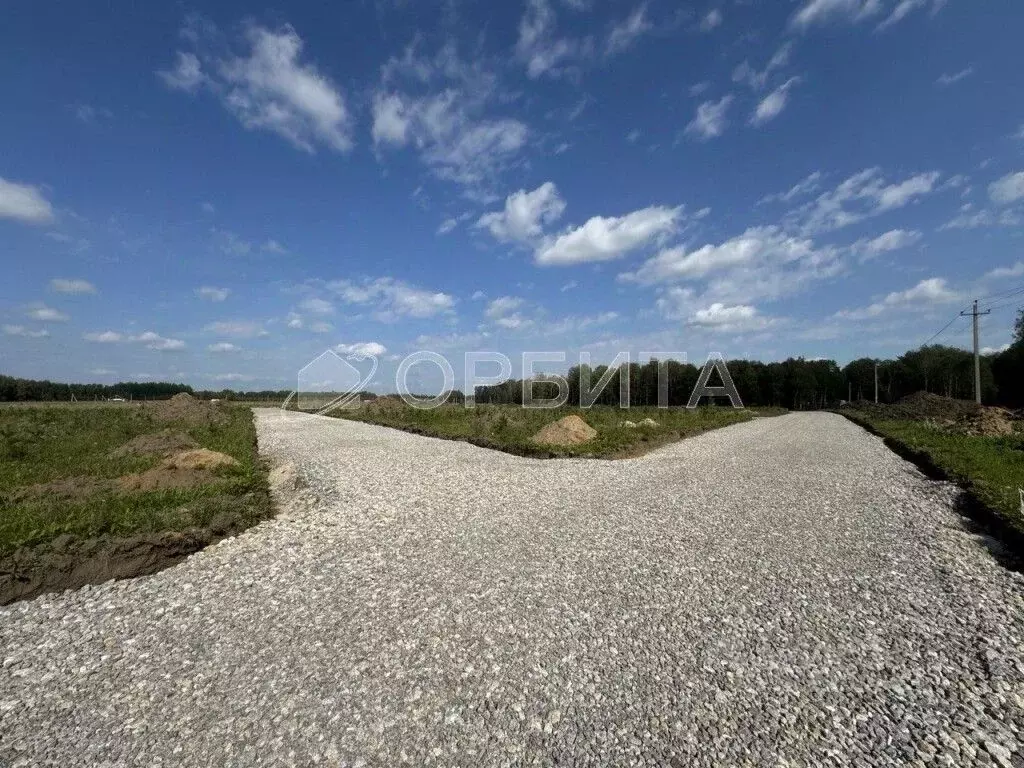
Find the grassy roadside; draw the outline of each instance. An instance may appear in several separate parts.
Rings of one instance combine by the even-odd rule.
[[[909,419],[890,419],[878,414],[867,414],[854,409],[843,408],[839,413],[884,439],[896,452],[917,464],[930,475],[946,479],[959,485],[966,491],[974,511],[1019,549],[1024,539],[1024,518],[1020,513],[1019,488],[1024,487],[1024,433],[994,436],[964,434],[952,428],[940,426],[932,422]]]
[[[271,507],[265,469],[257,458],[255,429],[250,409],[227,406],[212,407],[198,401],[174,409],[152,404],[75,407],[51,406],[0,409],[0,558],[21,548],[41,546],[66,535],[80,540],[218,527],[238,531],[271,514]],[[161,470],[168,453],[118,452],[131,439],[157,433],[172,433],[189,444],[231,456],[238,464],[203,471]],[[136,488],[126,488],[125,477],[136,478]]]
[[[736,410],[728,407],[703,407],[692,410],[680,409],[594,407],[586,410],[567,407],[555,409],[525,409],[515,405],[483,405],[467,408],[460,405],[447,405],[431,410],[415,409],[394,398],[383,398],[352,411],[337,411],[332,416],[371,423],[429,436],[461,441],[518,455],[542,458],[563,457],[622,458],[639,455],[674,441],[713,429],[749,420],[756,415],[773,416],[786,412],[781,409]],[[539,445],[532,440],[533,436],[546,425],[573,414],[578,415],[599,433],[593,440],[577,445]],[[650,426],[640,425],[647,418],[657,423]],[[627,426],[627,420],[641,426]]]

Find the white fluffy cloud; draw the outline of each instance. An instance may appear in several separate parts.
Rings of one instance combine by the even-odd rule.
[[[90,342],[101,343],[116,343],[124,340],[123,334],[113,331],[105,331],[101,332],[90,332],[83,334],[83,339]]]
[[[45,338],[49,336],[49,332],[44,329],[40,330],[33,330],[21,325],[3,325],[3,331],[5,335],[22,337],[27,338]]]
[[[714,138],[720,136],[728,125],[727,112],[734,98],[730,93],[717,101],[708,100],[698,106],[695,117],[686,128],[686,133],[694,135],[703,140]]]
[[[35,320],[43,322],[66,322],[69,318],[67,315],[53,308],[40,304],[36,304],[31,307],[28,312],[28,316]]]
[[[166,70],[161,70],[157,72],[158,77],[170,88],[195,93],[206,80],[199,57],[192,53],[179,51],[176,55],[176,62],[173,68]]]
[[[129,337],[129,341],[142,343],[149,349],[160,351],[179,351],[184,349],[186,345],[184,341],[176,339],[166,338],[152,331],[147,331],[140,334]]]
[[[555,185],[551,182],[547,182],[532,191],[521,190],[508,196],[502,211],[485,214],[479,220],[476,226],[488,229],[495,238],[500,241],[528,242],[542,236],[545,226],[557,221],[563,215],[566,205],[561,198]]]
[[[532,80],[546,74],[550,76],[559,76],[571,67],[572,62],[589,57],[592,53],[593,45],[590,40],[578,40],[558,35],[556,31],[557,21],[555,14],[548,0],[527,0],[526,10],[520,22],[515,52],[517,59],[526,65],[528,75]]]
[[[370,357],[379,357],[383,355],[387,352],[387,348],[383,344],[376,342],[359,342],[361,343],[343,344],[339,344],[335,346],[334,350],[340,354],[361,358]]]
[[[335,310],[334,305],[330,302],[321,298],[311,297],[302,301],[299,306],[302,311],[312,314],[322,316],[334,314]]]
[[[255,321],[243,320],[226,320],[213,322],[204,327],[204,332],[240,338],[251,338],[264,337],[269,335],[261,323]]]
[[[489,186],[501,171],[511,164],[526,144],[530,131],[520,120],[486,115],[491,103],[500,100],[495,77],[477,64],[466,63],[457,54],[453,46],[445,46],[433,59],[419,56],[411,46],[403,58],[390,60],[383,69],[382,80],[374,97],[372,135],[376,149],[415,147],[424,163],[440,178],[476,188]]]
[[[912,230],[895,229],[884,233],[872,239],[859,241],[853,245],[853,250],[859,252],[864,260],[870,259],[885,253],[907,248],[919,242],[923,238],[922,233]]]
[[[209,352],[221,354],[228,353],[232,353],[240,351],[240,347],[234,344],[227,342],[220,342],[218,343],[211,344],[206,348]]]
[[[689,252],[683,245],[664,250],[648,260],[637,271],[620,274],[620,280],[648,285],[656,283],[702,279],[711,274],[741,267],[746,268],[768,263],[780,267],[788,263],[812,259],[820,253],[810,240],[790,236],[775,227],[750,228],[741,235],[727,240],[719,244],[708,244]]]
[[[559,266],[615,260],[676,231],[682,212],[682,207],[651,206],[619,217],[593,217],[581,226],[556,237],[545,240],[538,248],[535,254],[535,263],[542,266]]]
[[[606,53],[610,55],[624,51],[631,47],[642,36],[654,27],[647,18],[645,5],[640,5],[623,21],[613,26],[608,38],[606,46]]]
[[[426,318],[453,312],[455,299],[447,293],[426,290],[389,277],[383,277],[361,281],[339,280],[328,283],[327,287],[347,303],[374,307],[373,316],[378,320],[391,321],[401,317]]]
[[[835,317],[850,320],[862,320],[877,317],[889,311],[918,311],[930,309],[938,305],[946,305],[963,300],[963,296],[950,289],[943,278],[929,278],[906,290],[889,293],[883,300],[862,308],[837,312]]]
[[[805,29],[815,25],[838,21],[858,23],[868,19],[882,19],[876,28],[880,30],[887,29],[918,9],[930,7],[934,13],[945,4],[946,0],[859,0],[806,0],[790,21],[794,27]]]
[[[957,83],[973,74],[974,70],[973,66],[969,66],[964,69],[954,73],[943,73],[936,81],[937,84],[943,86],[949,86]]]
[[[720,10],[716,8],[711,10],[703,17],[700,25],[701,31],[710,32],[722,24],[723,20],[723,16]]]
[[[788,223],[809,234],[815,234],[835,230],[883,213],[903,207],[918,199],[935,191],[940,176],[938,172],[921,173],[896,183],[888,183],[879,168],[870,168],[853,175],[834,188],[821,194],[812,201],[801,206],[787,216]]]
[[[780,114],[787,105],[789,97],[789,91],[801,81],[800,77],[793,77],[767,95],[764,99],[760,101],[749,122],[755,126],[760,126],[772,120]]]
[[[0,218],[8,218],[31,224],[42,224],[50,222],[54,219],[52,206],[44,197],[39,187],[10,181],[0,177]]]
[[[766,86],[771,75],[788,64],[792,51],[792,43],[787,42],[776,51],[762,70],[755,70],[746,59],[733,71],[732,78],[734,82],[746,84],[756,91],[761,90]]]
[[[222,302],[226,300],[230,294],[230,289],[210,286],[203,286],[195,290],[196,296],[201,299],[213,302]]]
[[[130,335],[113,331],[93,332],[83,334],[83,340],[98,343],[111,343],[130,342],[142,344],[149,349],[160,351],[179,351],[185,349],[186,345],[184,341],[178,339],[166,338],[152,331],[147,331],[134,335]]]
[[[50,289],[58,293],[75,294],[95,294],[96,290],[94,284],[82,279],[75,279],[55,278],[50,281]]]
[[[748,305],[735,305],[729,306],[720,302],[716,302],[707,307],[696,310],[688,320],[688,325],[728,333],[739,333],[763,330],[775,323],[774,319],[762,316],[754,306]]]
[[[284,138],[297,148],[313,154],[319,145],[334,151],[347,152],[352,146],[352,120],[341,90],[313,64],[301,62],[303,41],[292,27],[287,25],[275,30],[251,24],[246,31],[248,52],[217,59],[201,50],[196,53],[178,52],[175,67],[157,73],[168,87],[194,93],[205,87],[219,98],[225,107],[248,129],[270,131]]]
[[[1024,199],[1024,171],[1008,174],[990,185],[988,190],[990,199],[995,203],[1001,205],[1008,205]]]
[[[503,296],[490,301],[485,311],[485,316],[499,326],[509,330],[520,330],[533,325],[533,320],[524,316],[519,310],[523,308],[525,301],[519,297]]]

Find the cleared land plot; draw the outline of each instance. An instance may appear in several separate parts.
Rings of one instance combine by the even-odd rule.
[[[660,409],[651,407],[623,409],[606,406],[584,409],[565,407],[554,409],[526,409],[516,405],[479,405],[468,408],[453,404],[430,410],[413,408],[397,398],[385,397],[364,404],[357,409],[334,411],[331,416],[385,426],[428,436],[462,441],[518,455],[541,458],[566,457],[620,458],[639,455],[669,443],[713,429],[746,421],[759,415],[771,417],[785,412],[781,409],[739,410],[727,407],[703,407],[691,410],[683,408]],[[594,439],[575,445],[538,444],[533,438],[545,426],[571,415],[578,416],[598,432]]]
[[[37,592],[154,570],[168,560],[172,562],[225,532],[241,530],[271,513],[265,470],[257,455],[255,430],[250,409],[214,406],[182,396],[170,401],[140,404],[38,406],[0,409],[0,603]]]
[[[953,485],[930,481],[861,428],[833,414],[795,414],[734,424],[626,461],[536,460],[343,420],[262,410],[257,416],[262,451],[301,468],[308,484],[305,504],[153,576],[27,601],[0,610],[0,762],[51,765],[285,766],[290,765],[628,766],[1010,765],[1024,727],[1024,580],[1000,566],[958,522]]]

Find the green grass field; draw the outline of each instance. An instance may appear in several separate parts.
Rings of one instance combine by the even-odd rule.
[[[468,408],[458,405],[447,405],[431,410],[416,409],[389,397],[386,402],[379,402],[351,411],[337,411],[334,416],[377,424],[431,436],[462,441],[519,455],[538,457],[570,457],[619,458],[638,455],[671,442],[712,429],[749,420],[757,414],[771,416],[785,413],[780,409],[735,410],[729,407],[704,407],[695,409],[619,408],[603,406],[585,410],[567,407],[555,409],[525,409],[516,405],[481,405]],[[587,443],[565,446],[538,445],[531,439],[541,428],[570,414],[578,415],[598,432],[598,436]],[[622,424],[626,421],[640,422],[647,418],[654,419],[658,426],[631,428]]]
[[[855,412],[854,419],[867,425],[904,453],[937,469],[952,481],[959,484],[1015,531],[1024,535],[1024,520],[1020,513],[1019,488],[1024,488],[1024,434],[1018,432],[1007,436],[991,437],[962,434],[925,421],[897,420],[866,416]]]
[[[252,412],[246,407],[220,406],[216,419],[191,418],[177,421],[162,415],[157,409],[142,405],[84,403],[0,409],[0,554],[7,554],[21,546],[42,544],[64,534],[83,539],[107,535],[124,536],[208,526],[215,518],[230,519],[233,527],[243,527],[267,516],[271,509],[265,469],[258,460]],[[189,436],[201,446],[234,457],[240,464],[218,470],[217,482],[197,487],[138,492],[118,491],[109,487],[120,477],[149,470],[161,461],[160,456],[117,456],[112,453],[132,438],[168,429]]]

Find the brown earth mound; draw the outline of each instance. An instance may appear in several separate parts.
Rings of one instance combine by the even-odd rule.
[[[217,483],[220,479],[213,471],[222,467],[238,465],[238,461],[225,454],[203,449],[196,449],[176,454],[166,459],[157,466],[141,473],[125,475],[117,479],[116,484],[117,489],[122,492],[131,492],[176,489],[189,489]]]
[[[959,421],[956,426],[968,435],[991,436],[1003,436],[1012,434],[1014,430],[1012,420],[1007,412],[997,408],[984,408],[979,414]]]
[[[113,488],[113,481],[89,476],[79,476],[58,479],[50,482],[16,488],[4,494],[0,498],[8,503],[16,503],[46,498],[72,502],[81,501],[93,495],[108,492]]]
[[[192,426],[198,426],[223,423],[225,416],[220,403],[213,403],[197,399],[187,393],[180,393],[165,401],[146,404],[146,411],[157,420],[182,423]]]
[[[957,400],[926,392],[918,392],[907,396],[892,404],[877,404],[865,401],[853,403],[852,407],[876,418],[918,421],[929,421],[941,424],[945,422],[951,423],[963,418],[969,418],[977,415],[981,408],[972,401]]]
[[[159,456],[164,457],[198,447],[197,442],[187,435],[167,429],[160,432],[138,436],[111,452],[110,457],[117,458],[128,456]]]
[[[935,427],[951,432],[976,436],[1004,436],[1014,433],[1013,421],[1017,420],[1016,414],[1001,408],[981,406],[974,402],[949,398],[930,393],[919,392],[905,397],[893,404],[855,403],[852,407],[874,418],[925,422]]]
[[[952,399],[935,394],[924,392],[918,392],[900,399],[893,407],[902,414],[900,418],[910,418],[920,420],[958,419],[977,415],[982,408],[972,401]]]
[[[547,425],[534,435],[532,439],[536,443],[546,445],[575,445],[585,443],[597,436],[598,432],[585,422],[580,416],[574,414]]]
[[[394,396],[383,396],[372,400],[361,402],[361,407],[370,412],[393,411],[403,411],[408,407],[400,397]]]

